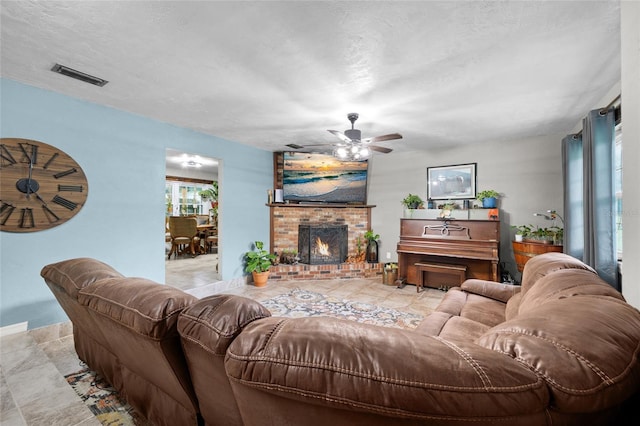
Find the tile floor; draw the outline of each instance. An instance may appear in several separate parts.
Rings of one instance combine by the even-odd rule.
[[[71,332],[71,324],[67,322],[12,335],[0,337],[0,424],[4,426],[45,425],[101,425],[66,382],[63,376],[78,371],[83,367],[75,354]],[[237,294],[260,301],[285,293],[296,287],[351,300],[363,302],[423,315],[427,314],[438,305],[444,293],[434,289],[428,289],[418,294],[414,286],[409,285],[402,289],[382,284],[382,278],[342,280],[273,282],[262,288],[246,285],[225,289],[224,283],[219,281],[214,264],[214,255],[203,255],[194,259],[184,258],[167,261],[167,283],[200,297],[217,293]]]

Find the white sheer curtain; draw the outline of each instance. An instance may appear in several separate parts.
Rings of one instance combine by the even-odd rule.
[[[601,277],[615,288],[620,290],[617,272],[617,258],[615,230],[614,152],[615,148],[615,108],[611,107],[603,110],[593,110],[583,121],[583,130],[581,135],[569,135],[563,139],[563,159],[565,230],[565,252],[584,261],[595,269]]]

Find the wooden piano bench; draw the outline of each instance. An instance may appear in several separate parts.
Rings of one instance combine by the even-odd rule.
[[[417,269],[419,276],[418,283],[416,287],[419,293],[424,286],[425,282],[424,278],[425,272],[430,273],[428,272],[444,275],[450,275],[454,277],[456,281],[452,281],[459,285],[461,285],[466,279],[466,273],[467,267],[464,265],[427,262],[418,262],[414,264]]]

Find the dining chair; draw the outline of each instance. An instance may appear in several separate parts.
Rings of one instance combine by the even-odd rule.
[[[193,216],[171,216],[169,219],[169,229],[171,236],[171,249],[168,255],[168,259],[170,259],[173,253],[175,258],[180,251],[180,249],[188,246],[189,250],[193,258],[196,254],[196,247],[199,248],[200,238],[198,237],[197,222],[196,218]]]
[[[207,253],[211,253],[213,248],[218,246],[218,235],[216,227],[211,229],[207,230],[205,238],[205,246]]]

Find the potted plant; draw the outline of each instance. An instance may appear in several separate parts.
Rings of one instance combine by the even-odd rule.
[[[380,238],[379,234],[374,234],[373,230],[369,230],[365,232],[364,237],[367,241],[366,258],[368,263],[378,263],[378,244],[377,242]]]
[[[389,262],[384,265],[383,276],[383,283],[387,285],[395,285],[395,283],[398,278],[398,264],[394,262]]]
[[[531,235],[532,227],[534,225],[512,225],[511,227],[516,230],[515,235],[515,240],[516,242],[520,242],[527,238]]]
[[[553,227],[549,228],[553,234],[553,244],[556,245],[562,245],[563,243],[563,229],[562,227],[552,226]]]
[[[501,197],[497,191],[493,190],[485,190],[478,193],[476,197],[478,201],[482,202],[484,208],[495,208],[497,204],[497,198]]]
[[[217,180],[212,182],[212,187],[203,190],[198,193],[201,198],[205,201],[207,200],[211,201],[212,208],[215,208],[214,204],[217,203],[218,193],[218,184]]]
[[[440,211],[439,217],[444,218],[450,218],[453,210],[457,208],[457,204],[450,200],[448,200],[442,205],[441,209],[441,213]]]
[[[284,264],[294,264],[300,259],[297,259],[297,250],[293,249],[283,249],[283,250],[280,256],[280,262]]]
[[[411,194],[411,193],[402,200],[402,204],[408,209],[417,209],[423,206],[423,200],[417,195]]]
[[[245,271],[252,273],[254,284],[258,287],[265,286],[268,278],[269,270],[276,257],[275,255],[270,253],[266,250],[264,250],[264,243],[260,241],[254,241],[254,249],[245,253],[245,258],[246,264]]]

